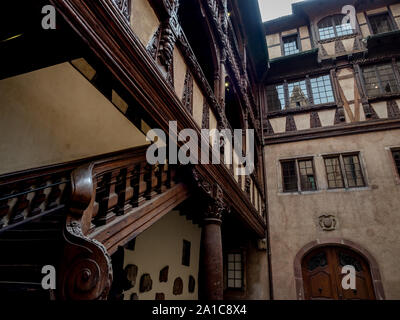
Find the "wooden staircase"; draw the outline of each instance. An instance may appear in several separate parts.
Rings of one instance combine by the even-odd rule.
[[[176,181],[175,167],[165,165],[149,165],[145,158],[147,145],[115,153],[48,167],[0,176],[0,297],[9,298],[80,300],[106,299],[112,282],[112,267],[110,255],[153,224],[170,211],[189,197],[188,187]],[[55,266],[57,290],[43,290],[41,283],[44,276],[41,271],[44,265]]]
[[[22,224],[14,228],[5,231],[0,234],[0,297],[8,299],[12,298],[41,299],[47,300],[54,298],[54,292],[45,291],[42,287],[41,282],[44,276],[41,272],[44,265],[51,265],[57,268],[62,253],[63,243],[62,230],[65,213],[62,208],[56,212],[49,215],[45,215],[33,220],[26,224]]]

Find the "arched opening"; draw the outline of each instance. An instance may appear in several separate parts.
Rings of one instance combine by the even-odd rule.
[[[196,57],[211,88],[214,88],[214,76],[217,65],[217,61],[214,43],[212,36],[209,31],[206,19],[202,14],[198,1],[192,1],[182,1],[180,5],[178,15],[181,26]]]
[[[367,251],[356,244],[350,241],[342,239],[326,239],[312,242],[301,249],[296,256],[294,263],[294,267],[297,295],[297,299],[316,300],[372,300],[376,299],[381,300],[385,298],[379,271],[378,266],[375,260]],[[347,287],[348,281],[354,275],[355,287]],[[354,271],[353,275],[344,269],[343,266],[352,266]]]

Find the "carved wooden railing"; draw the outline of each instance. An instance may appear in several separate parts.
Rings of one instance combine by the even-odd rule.
[[[48,167],[14,174],[4,175],[0,177],[0,232],[4,231],[14,226],[28,221],[50,212],[56,211],[64,207],[67,199],[71,171],[74,169],[74,165],[68,165]]]
[[[107,297],[112,281],[112,273],[111,260],[105,244],[98,241],[89,236],[98,228],[104,228],[119,216],[134,212],[135,208],[139,207],[145,202],[162,193],[174,185],[175,171],[169,165],[149,165],[146,160],[146,153],[147,145],[113,157],[87,163],[75,169],[71,174],[71,194],[64,232],[66,243],[60,274],[60,297],[64,299],[102,299]],[[121,232],[126,223],[117,226],[117,233]]]
[[[170,210],[179,194],[181,202],[188,196],[184,187],[175,183],[175,169],[168,165],[149,165],[146,160],[147,145],[115,153],[13,174],[0,176],[0,215],[1,219],[0,232],[16,227],[47,214],[64,212],[65,216],[63,232],[64,250],[57,274],[58,280],[58,296],[62,299],[102,299],[107,296],[112,280],[111,260],[105,245],[90,237],[91,233],[106,226],[117,218],[142,207],[148,202],[152,210],[159,210],[156,204],[162,204],[160,210]],[[149,201],[164,192],[168,195],[164,198],[174,198],[169,202],[164,199],[155,204]],[[165,192],[171,188],[171,193]]]
[[[91,177],[91,201],[86,207],[87,215],[84,220],[83,231],[86,234],[93,232],[94,230],[111,222],[117,217],[125,214],[131,210],[140,206],[146,201],[151,199],[155,196],[164,192],[175,184],[175,171],[172,166],[164,165],[149,165],[146,160],[146,153],[147,147],[141,147],[120,156],[94,162],[89,166],[81,167],[79,172],[83,176],[78,176],[72,181],[83,180],[84,176]],[[75,194],[79,194],[81,185],[72,190]],[[71,206],[75,206],[75,202],[73,197]],[[79,205],[80,198],[78,196],[76,205]],[[84,181],[89,184],[89,177]],[[84,174],[81,173],[86,170]]]

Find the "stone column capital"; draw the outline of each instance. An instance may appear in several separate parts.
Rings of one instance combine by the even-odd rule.
[[[206,206],[203,215],[203,221],[206,223],[214,223],[221,224],[223,215],[230,212],[230,208],[225,199],[222,188],[216,183],[211,183],[204,179],[196,169],[193,169],[192,172],[194,179],[196,182],[198,187],[202,193],[202,198],[204,198]]]

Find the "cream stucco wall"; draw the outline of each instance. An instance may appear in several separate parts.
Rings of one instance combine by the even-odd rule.
[[[69,63],[63,63],[54,66],[9,78],[0,81],[0,108],[1,112],[0,123],[0,173],[5,173],[68,161],[125,149],[146,144],[145,136],[109,101]]]
[[[332,138],[328,138],[267,146],[265,150],[270,229],[272,257],[272,270],[275,299],[296,299],[293,262],[297,253],[309,242],[329,238],[340,238],[353,241],[368,251],[377,261],[381,273],[384,291],[387,299],[400,299],[400,276],[398,272],[400,245],[400,184],[396,184],[396,175],[389,148],[400,146],[400,130],[393,130]],[[359,151],[365,172],[367,183],[366,188],[343,190],[327,190],[326,174],[322,154]],[[301,157],[313,155],[319,191],[302,194],[295,193],[287,194],[279,192],[281,184],[281,175],[279,159]],[[333,214],[338,220],[338,229],[333,231],[322,231],[318,225],[318,217],[324,214]]]
[[[148,0],[136,0],[131,2],[131,26],[133,30],[140,40],[144,46],[146,46],[157,29],[159,27],[160,23],[157,17]]]
[[[124,261],[124,268],[129,264],[133,264],[138,267],[138,271],[136,283],[134,287],[128,291],[124,292],[124,299],[129,300],[132,294],[136,293],[140,300],[154,300],[156,293],[164,293],[166,300],[194,300],[198,299],[198,281],[201,229],[199,226],[195,225],[184,216],[180,215],[179,211],[172,211],[143,233],[137,237],[134,250],[125,250]],[[146,273],[151,275],[152,282],[152,290],[144,293],[139,292],[140,280],[141,276]],[[190,266],[186,266],[182,265],[182,257],[183,239],[191,242]],[[183,281],[183,295],[173,295],[173,288],[174,280],[179,276]],[[159,273],[165,266],[169,266],[168,281],[160,283],[159,278]],[[194,293],[189,293],[188,288],[188,283],[190,274],[194,277],[196,281]]]

